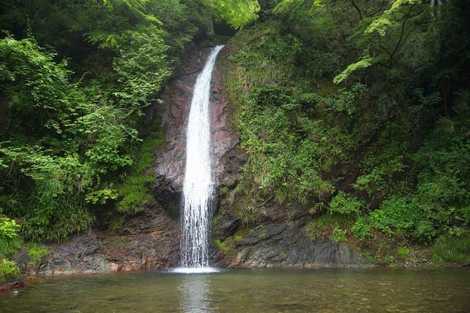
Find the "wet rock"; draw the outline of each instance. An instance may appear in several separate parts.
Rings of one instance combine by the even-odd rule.
[[[181,186],[176,185],[169,179],[166,176],[160,175],[156,177],[157,182],[153,190],[155,196],[159,202],[166,210],[170,217],[176,220],[179,217],[182,197],[182,190]]]
[[[158,178],[155,186],[157,200],[164,206],[166,206],[168,198],[175,198],[181,193],[184,175],[185,147],[185,129],[190,106],[190,102],[192,97],[193,87],[199,72],[202,68],[207,57],[209,49],[198,49],[194,48],[189,50],[184,62],[175,76],[166,87],[162,95],[162,102],[159,106],[159,114],[161,117],[162,128],[165,129],[165,144],[156,153],[157,158],[155,170]]]
[[[50,246],[50,254],[42,263],[37,271],[29,272],[30,275],[44,275],[49,276],[58,275],[139,271],[151,271],[176,266],[179,258],[179,239],[178,224],[168,217],[164,210],[155,204],[147,209],[139,216],[128,220],[124,229],[118,233],[91,231],[85,235],[77,236],[68,242],[62,244]]]
[[[286,230],[287,226],[286,224],[272,224],[270,225],[261,225],[257,227],[249,233],[247,237],[242,240],[238,243],[238,246],[251,246],[255,245],[260,242],[265,241],[269,239],[273,239],[273,237],[279,235]]]
[[[17,253],[14,258],[14,260],[21,272],[25,272],[26,271],[31,260],[31,259],[26,249],[23,249]]]
[[[362,267],[368,265],[359,254],[346,244],[338,243],[329,240],[323,241],[316,241],[312,240],[304,233],[303,229],[294,224],[270,224],[259,226],[249,232],[247,236],[237,244],[237,254],[231,261],[231,266],[236,267],[291,267],[304,268],[327,267]]]
[[[229,237],[233,235],[241,225],[241,220],[238,218],[234,217],[230,217],[225,221],[218,227],[218,231],[217,238],[219,238],[222,240],[224,240]]]

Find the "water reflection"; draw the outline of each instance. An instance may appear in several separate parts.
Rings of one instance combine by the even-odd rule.
[[[180,287],[181,298],[181,311],[185,313],[216,313],[210,306],[210,284],[209,275],[185,275],[182,279]]]

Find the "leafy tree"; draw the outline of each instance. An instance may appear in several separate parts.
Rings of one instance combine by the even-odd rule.
[[[234,28],[239,28],[251,22],[257,18],[257,13],[259,12],[260,8],[258,1],[256,0],[201,0],[204,4],[211,8],[216,12],[217,16],[225,20],[231,24]]]

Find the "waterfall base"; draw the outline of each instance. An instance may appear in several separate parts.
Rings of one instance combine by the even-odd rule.
[[[213,267],[178,267],[173,269],[169,270],[170,273],[187,274],[200,274],[217,273],[221,271],[220,269]]]

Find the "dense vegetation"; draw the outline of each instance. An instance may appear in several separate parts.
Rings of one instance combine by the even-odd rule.
[[[226,78],[232,103],[238,104],[238,123],[243,145],[249,156],[240,193],[245,193],[252,203],[239,207],[238,214],[247,225],[254,225],[263,218],[263,205],[275,194],[275,200],[291,211],[300,207],[311,215],[311,221],[305,229],[314,239],[329,238],[339,241],[347,240],[364,248],[373,249],[378,256],[397,248],[402,252],[415,245],[430,246],[439,238],[436,257],[454,255],[443,259],[469,262],[468,229],[470,225],[470,91],[469,87],[470,53],[469,21],[470,7],[467,1],[449,1],[442,5],[432,5],[427,1],[402,0],[394,1],[322,1],[286,0],[262,3],[262,20],[240,32],[231,42],[232,55],[228,63]],[[445,242],[453,242],[452,252],[441,253]]]
[[[111,221],[107,217],[138,213],[151,198],[149,191],[154,179],[151,169],[154,150],[162,141],[162,133],[156,122],[144,117],[151,106],[158,105],[158,94],[176,67],[186,47],[196,39],[203,40],[213,33],[213,18],[219,18],[220,6],[224,2],[174,0],[156,1],[145,0],[61,1],[40,0],[30,1],[5,0],[1,3],[0,20],[0,280],[17,273],[15,265],[9,260],[23,244],[22,241],[33,242],[63,241],[73,234],[85,231],[92,225]],[[254,18],[254,11],[250,14],[222,16],[235,26]],[[31,255],[38,254],[38,246],[27,247]],[[248,1],[239,8],[251,7],[253,3]]]
[[[62,241],[95,225],[109,221],[110,216],[132,215],[140,211],[151,198],[153,152],[163,138],[157,123],[143,117],[157,104],[159,93],[177,66],[186,48],[193,42],[207,39],[213,32],[213,20],[223,20],[241,31],[230,41],[231,56],[226,68],[227,90],[238,110],[234,120],[241,133],[242,147],[249,155],[239,192],[251,195],[253,204],[240,209],[238,213],[246,225],[255,225],[261,212],[256,210],[272,196],[288,210],[300,207],[308,212],[311,220],[307,230],[313,237],[355,241],[366,247],[375,242],[391,240],[401,245],[434,245],[444,259],[468,262],[468,229],[470,222],[470,107],[470,38],[466,33],[470,26],[470,5],[464,0],[450,0],[436,6],[434,2],[414,0],[346,1],[320,0],[242,0],[139,0],[27,1],[3,0],[0,14],[0,280],[16,275],[18,270],[11,258],[23,245],[34,262],[47,251],[32,242]]]

